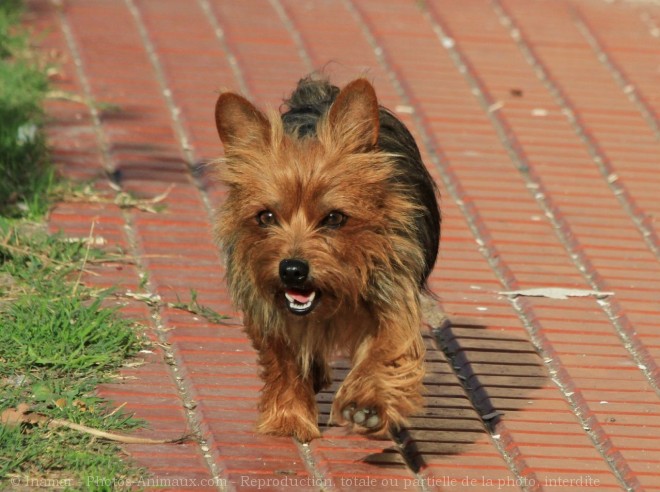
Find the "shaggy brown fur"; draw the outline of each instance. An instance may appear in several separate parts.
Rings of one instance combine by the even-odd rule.
[[[264,386],[259,406],[258,431],[269,434],[292,435],[304,443],[319,436],[315,393],[331,382],[329,363],[338,350],[347,353],[353,366],[334,399],[331,416],[339,424],[350,425],[359,431],[381,435],[406,423],[406,417],[420,408],[424,370],[419,295],[436,258],[440,221],[434,187],[408,131],[390,112],[378,105],[373,87],[364,79],[355,80],[340,91],[326,81],[303,79],[289,101],[288,113],[265,115],[240,95],[223,93],[216,104],[216,123],[226,154],[217,164],[219,176],[229,192],[218,214],[216,237],[226,257],[228,285],[234,302],[243,312],[246,331],[258,352]]]

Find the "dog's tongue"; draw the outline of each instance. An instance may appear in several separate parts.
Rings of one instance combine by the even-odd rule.
[[[293,299],[300,304],[304,304],[308,302],[312,297],[313,291],[306,292],[297,290],[291,290],[286,291],[289,297]]]

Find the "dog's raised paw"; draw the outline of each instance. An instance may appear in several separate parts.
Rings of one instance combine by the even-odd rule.
[[[378,410],[372,407],[358,407],[356,403],[351,403],[343,409],[342,414],[343,418],[348,422],[363,427],[368,430],[376,430],[380,427],[381,419]]]

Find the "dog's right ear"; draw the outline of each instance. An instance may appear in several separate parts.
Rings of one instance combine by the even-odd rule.
[[[261,112],[245,98],[234,93],[227,92],[220,95],[216,103],[215,112],[216,125],[219,136],[225,146],[229,146],[252,141],[259,141],[263,143],[268,140],[270,131],[270,124],[265,115]]]

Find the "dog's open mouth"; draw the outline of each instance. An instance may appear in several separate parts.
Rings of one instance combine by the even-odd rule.
[[[299,315],[304,315],[310,313],[316,305],[320,293],[312,289],[299,289],[287,288],[284,293],[288,309],[294,314]]]

